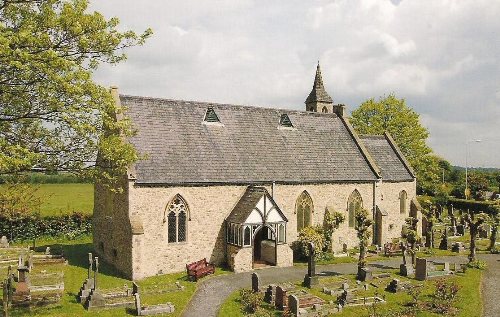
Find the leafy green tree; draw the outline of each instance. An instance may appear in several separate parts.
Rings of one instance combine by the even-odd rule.
[[[409,217],[405,219],[405,223],[402,229],[402,233],[401,237],[403,238],[405,244],[405,248],[410,254],[412,261],[412,265],[415,265],[416,261],[417,243],[420,238],[417,231],[417,227],[418,219],[413,217]],[[403,252],[403,257],[405,256]],[[405,262],[406,265],[406,261]]]
[[[485,191],[488,191],[489,187],[489,183],[486,177],[481,173],[472,173],[468,175],[468,185],[471,192],[472,197],[476,199],[482,199]]]
[[[426,143],[429,133],[426,128],[421,125],[418,114],[407,106],[404,99],[399,99],[393,94],[379,98],[378,100],[370,99],[362,103],[359,108],[352,112],[352,117],[351,121],[356,131],[361,134],[382,134],[386,131],[390,133],[412,167],[415,171],[420,188],[425,190],[428,185],[439,182],[440,174],[441,170],[439,164],[440,159],[432,154],[432,150]],[[429,188],[430,191],[435,188]]]
[[[345,217],[343,214],[336,211],[331,212],[328,207],[325,212],[324,219],[323,229],[325,237],[325,250],[328,252],[332,252],[332,236],[335,230],[339,228],[340,224],[341,224],[345,221]]]
[[[117,107],[109,91],[93,82],[92,74],[101,63],[116,64],[126,59],[122,49],[144,43],[151,33],[149,29],[140,35],[130,31],[118,32],[118,19],[114,18],[107,20],[99,12],[88,13],[88,0],[0,0],[0,174],[9,174],[25,171],[35,167],[47,170],[62,170],[112,180],[123,173],[128,165],[137,159],[137,153],[122,137],[134,133],[126,120],[115,120],[123,110]],[[96,154],[99,150],[102,159],[96,164]]]
[[[365,209],[359,208],[361,209],[356,210],[355,215],[355,229],[357,232],[357,236],[359,240],[359,250],[360,252],[358,262],[358,279],[360,279],[361,273],[362,268],[366,267],[366,254],[371,235],[371,231],[370,228],[373,223],[369,216],[369,212]]]

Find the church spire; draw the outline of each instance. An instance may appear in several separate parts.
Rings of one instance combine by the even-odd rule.
[[[311,111],[310,108],[310,104],[323,103],[334,104],[332,99],[325,90],[322,78],[320,66],[319,61],[318,61],[315,78],[312,90],[311,91],[305,102],[307,107],[307,110]],[[317,111],[316,109],[312,111]]]
[[[319,61],[318,62],[315,78],[314,82],[313,87],[305,102],[306,106],[306,111],[320,112],[325,113],[333,113],[333,101],[326,91],[323,83]]]

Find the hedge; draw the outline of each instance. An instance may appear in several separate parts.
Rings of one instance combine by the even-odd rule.
[[[74,213],[70,215],[43,217],[36,214],[19,215],[15,217],[9,218],[0,216],[0,236],[5,236],[11,241],[31,240],[45,236],[56,237],[64,236],[70,239],[83,235],[92,233],[92,216],[79,213]]]
[[[497,202],[481,201],[469,200],[454,198],[450,198],[448,202],[452,206],[457,209],[464,210],[468,209],[477,212],[483,212],[489,214],[497,214],[500,210],[500,204]]]

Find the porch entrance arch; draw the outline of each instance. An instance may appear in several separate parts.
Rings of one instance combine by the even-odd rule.
[[[286,225],[288,221],[266,189],[262,187],[249,187],[226,220],[227,243],[237,247],[239,251],[248,248],[251,253],[251,263],[247,263],[253,268],[265,265],[277,265],[279,255],[278,252],[278,245],[282,244],[286,244]]]

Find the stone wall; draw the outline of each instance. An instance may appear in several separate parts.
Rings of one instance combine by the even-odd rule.
[[[386,211],[388,215],[383,218],[383,243],[388,242],[395,238],[400,238],[402,228],[405,223],[405,219],[409,217],[411,200],[416,197],[416,181],[410,182],[382,182],[377,189],[377,204]],[[406,212],[403,214],[400,213],[400,191],[405,190],[407,194],[406,207]],[[418,224],[421,229],[421,214],[418,215],[419,222]],[[417,232],[421,232],[420,228]]]
[[[120,184],[124,191],[120,193],[113,192],[107,187],[98,183],[94,185],[94,198],[93,225],[93,242],[95,253],[103,260],[113,265],[127,277],[132,277],[132,233],[129,216],[128,195],[128,181],[124,179]]]
[[[128,188],[123,194],[115,194],[114,203],[101,192],[96,191],[96,208],[95,247],[98,251],[100,242],[105,242],[104,259],[114,265],[128,277],[139,279],[158,274],[185,271],[185,264],[204,258],[211,262],[218,264],[226,262],[237,271],[247,271],[252,269],[252,248],[239,248],[226,244],[225,227],[224,222],[246,190],[247,186],[210,186],[154,187],[138,186],[131,182]],[[296,200],[305,189],[313,199],[314,208],[311,225],[323,225],[325,208],[329,207],[345,215],[346,220],[333,235],[333,251],[340,251],[344,242],[350,249],[358,244],[355,229],[348,226],[347,200],[353,191],[358,190],[362,197],[364,208],[373,213],[374,200],[389,213],[384,222],[385,239],[389,240],[400,235],[402,225],[406,216],[399,213],[399,193],[403,188],[408,192],[407,209],[409,213],[411,200],[415,195],[415,182],[402,183],[372,183],[285,185],[265,186],[288,220],[286,238],[288,244],[278,245],[277,266],[293,266],[292,251],[289,245],[297,239],[297,221],[295,211]],[[166,206],[179,193],[185,200],[189,209],[187,225],[187,242],[167,243],[167,224],[164,220]],[[132,235],[130,220],[142,222],[144,233]],[[113,249],[117,250],[118,256],[113,256]],[[102,212],[106,209],[111,212]]]

